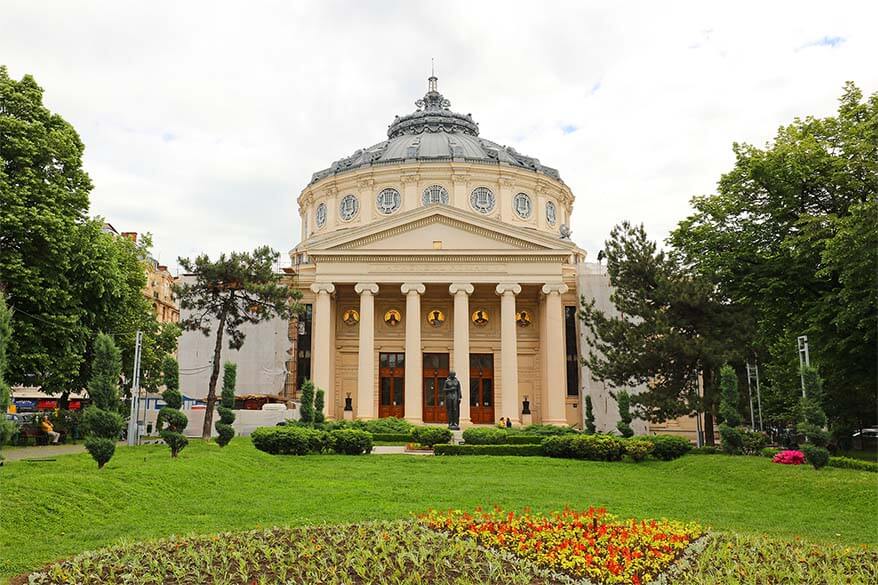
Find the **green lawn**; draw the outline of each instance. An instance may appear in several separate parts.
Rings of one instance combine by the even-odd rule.
[[[400,518],[428,508],[469,508],[497,504],[511,510],[530,507],[536,511],[603,506],[620,516],[661,517],[698,521],[716,530],[827,542],[876,545],[878,538],[874,509],[878,488],[878,474],[831,468],[815,471],[809,466],[781,466],[759,457],[687,456],[674,462],[604,463],[529,457],[318,456],[298,457],[272,456],[255,450],[248,439],[236,439],[225,449],[195,441],[174,461],[163,446],[118,449],[115,457],[101,472],[86,454],[61,456],[54,462],[13,462],[0,469],[0,501],[4,507],[0,528],[0,577],[32,570],[49,561],[121,541],[256,527]]]

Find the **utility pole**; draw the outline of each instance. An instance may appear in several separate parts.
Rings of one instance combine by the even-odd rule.
[[[751,430],[755,431],[756,429],[754,410],[753,395],[752,390],[750,370],[750,366],[749,362],[746,362],[747,376],[748,389],[749,401],[751,420]]]
[[[810,367],[809,349],[807,336],[804,335],[797,337],[798,350],[800,365],[800,373],[802,392],[802,396],[806,397],[804,377],[804,367],[806,366]]]
[[[761,398],[761,391],[759,381],[759,377],[758,362],[751,366],[748,361],[746,365],[747,370],[748,390],[751,385],[751,379],[755,381],[757,400],[757,405],[759,424],[759,430],[764,431]],[[753,411],[752,392],[750,397],[751,409],[751,420],[753,420]],[[755,431],[755,420],[753,423]]]
[[[140,371],[142,340],[142,330],[136,331],[135,348],[131,393],[131,401],[129,422],[128,427],[127,442],[128,446],[135,446],[138,442],[138,434],[139,430],[138,423],[139,409]]]

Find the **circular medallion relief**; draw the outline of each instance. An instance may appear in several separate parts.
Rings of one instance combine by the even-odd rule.
[[[486,187],[478,187],[471,192],[470,202],[473,209],[483,214],[488,214],[495,208],[495,197],[492,191]]]
[[[325,203],[321,203],[317,206],[316,213],[316,223],[318,228],[322,228],[326,224],[327,214],[327,207]]]
[[[446,317],[442,311],[438,309],[433,309],[428,312],[427,316],[427,320],[429,324],[435,328],[441,327],[445,321]]]
[[[554,226],[557,220],[555,204],[550,201],[546,203],[546,220],[550,225]]]
[[[478,309],[473,312],[471,317],[472,321],[475,325],[479,327],[483,327],[487,325],[489,321],[489,316],[488,312],[484,309]]]
[[[517,215],[522,219],[529,219],[532,214],[532,201],[529,195],[525,193],[518,193],[514,199],[514,208]]]
[[[428,187],[424,190],[422,200],[424,206],[439,204],[448,204],[449,200],[449,196],[447,190],[443,187],[439,185],[433,185]]]
[[[397,326],[401,320],[401,315],[399,311],[395,309],[389,309],[384,315],[384,321],[388,326],[393,327]]]
[[[519,327],[528,327],[533,321],[533,317],[530,311],[523,310],[516,313],[516,321]]]
[[[351,308],[347,309],[343,312],[343,322],[347,325],[351,326],[356,324],[359,322],[360,318],[359,312],[355,309]]]
[[[388,215],[393,213],[399,209],[401,205],[401,197],[398,190],[391,188],[386,188],[378,194],[376,202],[378,211],[384,215]]]
[[[345,221],[349,221],[355,217],[359,209],[359,202],[355,195],[349,194],[343,197],[340,203],[339,209],[340,217]]]

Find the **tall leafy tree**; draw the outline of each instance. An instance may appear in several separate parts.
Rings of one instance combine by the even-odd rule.
[[[174,328],[160,328],[142,291],[146,283],[143,263],[148,253],[149,238],[138,244],[103,232],[103,219],[88,219],[90,179],[81,166],[84,147],[74,128],[42,105],[43,91],[29,75],[18,81],[11,80],[5,67],[0,66],[0,291],[5,291],[9,305],[15,309],[8,376],[10,382],[43,387],[44,391],[65,396],[72,390],[84,388],[90,379],[95,331],[106,331],[115,335],[122,353],[126,372],[130,373],[136,329],[145,331],[143,380],[146,387],[152,389],[160,382],[160,359],[175,347]]]
[[[762,148],[747,144],[734,144],[735,167],[720,178],[717,194],[693,198],[694,213],[679,224],[669,240],[693,270],[713,284],[728,301],[750,308],[756,327],[750,346],[767,372],[766,414],[773,423],[793,423],[799,374],[795,338],[808,334],[812,358],[826,375],[828,392],[825,406],[831,416],[854,418],[861,426],[876,421],[876,331],[878,327],[878,231],[875,227],[878,216],[878,93],[866,99],[855,85],[848,82],[841,96],[837,115],[824,118],[805,117],[779,129],[773,141]]]
[[[202,436],[207,441],[211,435],[213,412],[216,402],[216,384],[219,376],[222,345],[226,335],[229,349],[241,349],[246,337],[241,327],[246,323],[254,324],[277,317],[288,319],[302,310],[297,301],[302,295],[283,283],[281,275],[275,273],[273,266],[279,255],[268,246],[258,248],[252,253],[234,252],[229,255],[223,254],[214,262],[205,254],[194,259],[180,258],[179,263],[195,280],[176,287],[182,310],[186,312],[181,324],[185,329],[201,331],[205,336],[214,335],[215,340],[212,367],[207,396],[207,405]]]
[[[716,296],[710,282],[693,274],[674,256],[658,249],[642,227],[623,222],[612,230],[610,238],[605,244],[608,272],[612,290],[610,299],[620,314],[607,314],[596,308],[594,301],[582,304],[581,316],[592,337],[591,349],[585,360],[596,378],[616,387],[647,385],[647,390],[630,398],[644,419],[657,422],[700,411],[705,413],[705,428],[708,442],[713,442],[713,416],[715,408],[715,391],[719,367],[736,353],[735,336],[746,330],[746,320],[741,320],[739,310]],[[704,381],[704,399],[698,397],[699,377]]]

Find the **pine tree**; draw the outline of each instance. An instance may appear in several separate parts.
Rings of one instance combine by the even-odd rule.
[[[178,362],[172,356],[167,356],[163,362],[162,366],[164,382],[166,389],[162,394],[166,406],[161,409],[157,418],[157,428],[161,437],[170,448],[172,457],[176,458],[181,450],[188,445],[188,440],[183,433],[188,423],[188,419],[185,414],[181,412],[182,402],[182,395],[179,390],[179,369]]]
[[[234,407],[235,397],[236,375],[236,364],[227,361],[224,365],[223,381],[223,385],[221,393],[221,404],[218,410],[220,418],[215,425],[218,435],[216,441],[222,448],[229,443],[235,434],[232,424],[235,419]]]
[[[589,434],[594,434],[596,430],[595,419],[594,415],[593,408],[592,400],[590,395],[586,395],[585,400],[585,420],[586,432]]]
[[[124,426],[124,419],[119,413],[120,406],[118,382],[121,374],[121,355],[111,336],[99,333],[94,344],[95,352],[92,365],[92,375],[88,385],[89,396],[94,403],[83,411],[83,424],[87,433],[85,447],[101,469],[112,457]]]

